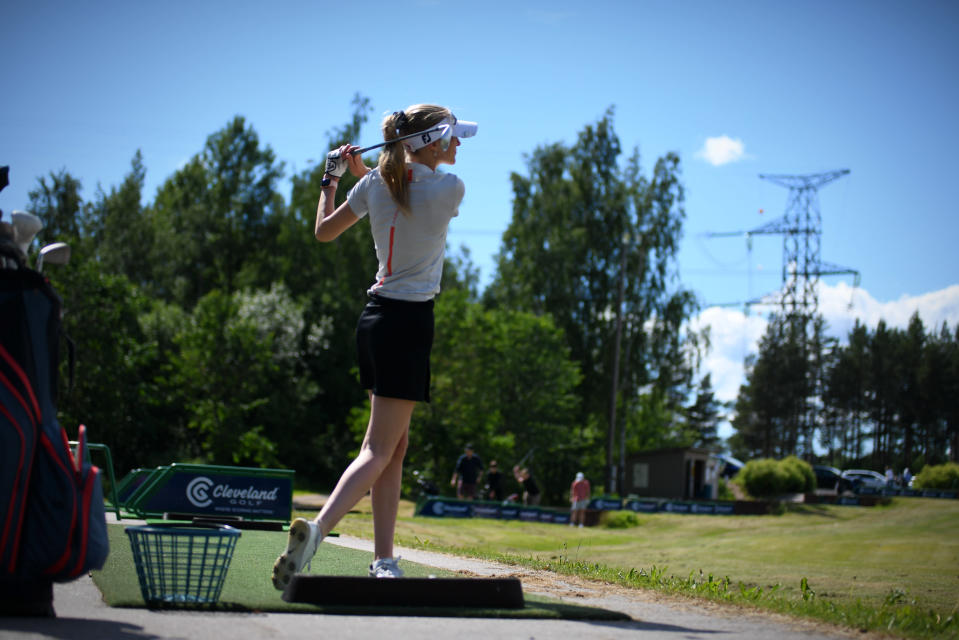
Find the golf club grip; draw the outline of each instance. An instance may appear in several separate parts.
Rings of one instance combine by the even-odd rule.
[[[385,142],[363,148],[359,148],[352,151],[349,155],[354,155],[361,154],[374,149],[384,146],[388,142]],[[328,186],[331,181],[328,175],[325,174],[321,182],[321,186]]]
[[[370,146],[356,149],[351,152],[351,155],[363,154],[365,152],[379,148],[391,143],[402,141],[425,133],[431,133],[440,130],[440,126],[435,128],[409,134],[402,136]],[[325,174],[324,177],[321,181],[321,186],[328,186],[330,183],[330,179]]]

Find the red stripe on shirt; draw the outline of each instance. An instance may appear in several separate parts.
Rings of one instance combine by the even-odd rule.
[[[395,225],[390,227],[389,250],[387,264],[387,277],[392,275],[392,267],[391,265],[393,253],[394,239],[395,229]]]

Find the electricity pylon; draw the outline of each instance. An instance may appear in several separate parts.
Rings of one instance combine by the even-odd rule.
[[[860,276],[857,270],[821,261],[822,222],[818,199],[818,189],[849,173],[848,169],[805,175],[772,175],[760,174],[760,178],[789,189],[786,211],[783,217],[746,232],[708,233],[708,237],[746,235],[747,251],[751,255],[753,235],[783,235],[782,274],[783,288],[775,296],[768,294],[745,303],[747,313],[751,305],[768,305],[774,297],[793,337],[798,343],[809,368],[804,396],[791,419],[793,446],[803,446],[806,456],[812,452],[814,434],[818,423],[818,409],[821,404],[822,383],[818,347],[812,346],[821,342],[820,325],[817,321],[819,301],[818,296],[819,277],[826,275],[854,275],[854,287],[858,287]]]
[[[760,178],[789,189],[786,211],[782,218],[761,227],[763,233],[777,233],[783,235],[782,277],[784,285],[780,304],[784,315],[795,320],[810,320],[818,313],[818,283],[821,275],[854,274],[858,285],[859,274],[856,270],[822,262],[821,257],[822,222],[817,189],[851,172],[847,168],[818,174],[798,175],[776,175],[760,174]]]

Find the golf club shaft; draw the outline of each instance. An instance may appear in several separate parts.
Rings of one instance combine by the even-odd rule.
[[[357,149],[351,152],[351,155],[361,154],[371,150],[379,148],[391,143],[401,141],[421,135],[441,130],[443,127],[436,127],[436,128],[405,135],[367,147]]]
[[[421,135],[441,130],[443,127],[436,127],[436,128],[405,135],[396,138],[363,148],[359,148],[352,151],[351,155],[361,154],[384,146],[388,144],[401,141]],[[330,178],[325,175],[321,182],[322,187],[330,184]]]
[[[528,459],[533,452],[535,448],[534,446],[533,448],[529,449],[523,457],[515,466],[522,466],[524,462]]]

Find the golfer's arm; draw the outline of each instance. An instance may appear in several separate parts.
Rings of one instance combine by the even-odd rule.
[[[331,182],[331,184],[322,188],[321,194],[318,204],[315,228],[315,236],[318,241],[327,242],[334,240],[347,229],[357,222],[358,218],[352,210],[347,202],[342,203],[336,210],[333,209],[337,182]]]

